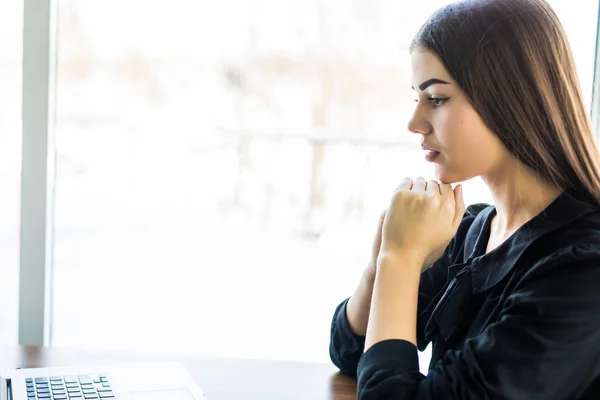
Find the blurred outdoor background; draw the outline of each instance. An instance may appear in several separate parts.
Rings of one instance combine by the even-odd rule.
[[[336,305],[351,294],[367,262],[377,217],[403,176],[433,176],[418,145],[420,138],[405,129],[414,107],[408,45],[427,16],[449,1],[347,0],[176,0],[164,1],[112,0],[94,1],[58,0],[56,107],[56,167],[52,324],[52,345],[103,348],[308,361],[328,361],[329,324]],[[22,0],[0,0],[0,306],[0,342],[16,343],[18,274],[21,108]],[[591,102],[598,8],[598,0],[552,0],[570,38],[587,104]],[[492,201],[479,180],[465,185],[467,203]]]

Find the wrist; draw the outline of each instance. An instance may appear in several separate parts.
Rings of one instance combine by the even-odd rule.
[[[394,249],[386,250],[382,249],[377,260],[377,269],[384,268],[394,268],[400,264],[403,268],[411,268],[418,269],[420,273],[427,257],[420,252],[413,249]]]

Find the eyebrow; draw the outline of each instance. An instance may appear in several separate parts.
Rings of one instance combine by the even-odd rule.
[[[434,84],[451,84],[448,82],[440,79],[434,78],[433,78],[425,81],[419,85],[419,90],[422,91]],[[414,87],[411,86],[413,90],[414,90]]]

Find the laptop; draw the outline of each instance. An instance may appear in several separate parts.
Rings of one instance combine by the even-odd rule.
[[[0,374],[0,400],[156,400],[205,400],[203,393],[183,365],[173,361],[141,363],[106,365],[93,365],[73,367],[15,369]]]

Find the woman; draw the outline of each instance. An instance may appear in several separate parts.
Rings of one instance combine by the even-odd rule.
[[[395,192],[375,238],[372,260],[354,294],[337,308],[332,325],[330,351],[332,360],[344,373],[358,378],[358,399],[600,399],[600,172],[597,149],[583,102],[569,45],[555,13],[544,0],[471,0],[450,5],[435,13],[415,37],[411,50],[414,89],[418,100],[408,129],[421,136],[427,160],[435,164],[438,181],[405,179]],[[491,191],[496,206],[474,205],[465,210],[461,186],[449,186],[480,175]],[[416,349],[422,350],[432,341],[432,361],[427,376],[420,375]]]

